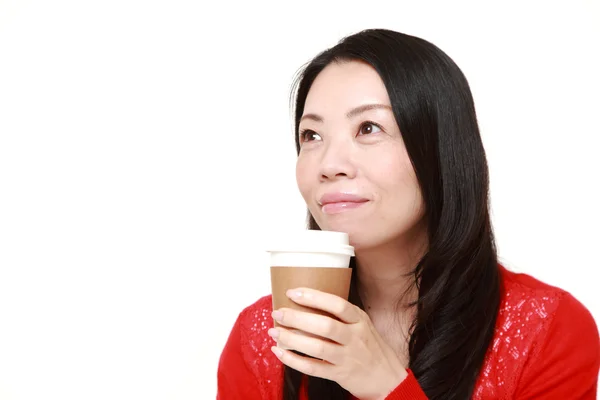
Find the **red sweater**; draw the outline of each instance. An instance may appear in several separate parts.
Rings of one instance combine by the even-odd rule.
[[[503,290],[494,338],[489,348],[472,399],[553,399],[588,400],[596,399],[600,356],[600,341],[597,327],[589,311],[570,294],[558,288],[547,285],[527,275],[512,273],[502,267]],[[241,312],[231,332],[221,356],[218,371],[218,400],[280,400],[282,391],[282,363],[272,354],[270,347],[275,344],[266,332],[273,324],[271,316],[272,308],[271,296],[265,296]],[[408,370],[409,376],[385,399],[390,400],[427,400],[426,396],[412,372]],[[304,387],[300,399],[307,399]]]

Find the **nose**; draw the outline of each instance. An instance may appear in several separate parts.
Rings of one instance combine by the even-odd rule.
[[[328,181],[343,178],[353,179],[356,175],[356,168],[352,159],[352,152],[351,145],[337,142],[331,142],[325,147],[320,164],[320,177],[321,181]]]

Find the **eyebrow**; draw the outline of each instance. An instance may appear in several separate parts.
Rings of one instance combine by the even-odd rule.
[[[366,104],[352,109],[346,113],[346,117],[349,119],[361,114],[367,111],[375,109],[385,109],[392,110],[391,106],[382,104]],[[309,119],[318,122],[323,122],[324,118],[318,115],[310,113],[311,114],[306,114],[301,117],[301,121],[305,119]]]

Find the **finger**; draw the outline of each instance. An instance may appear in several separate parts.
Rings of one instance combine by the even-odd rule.
[[[294,354],[293,352],[273,346],[271,349],[272,351],[282,363],[306,375],[318,377],[330,380],[331,372],[333,366],[327,362]]]
[[[277,343],[289,349],[295,350],[305,355],[313,357],[330,363],[336,365],[340,363],[343,347],[340,345],[315,336],[311,336],[299,331],[290,330],[283,328],[271,328],[268,332],[271,337],[275,339]]]
[[[347,344],[350,339],[350,333],[344,323],[323,315],[286,308],[282,308],[272,313],[272,317],[280,324],[287,327],[293,328],[315,335],[320,336],[341,344]]]
[[[288,290],[286,294],[290,299],[299,304],[305,306],[322,310],[335,316],[345,323],[355,323],[359,322],[361,317],[359,312],[359,308],[338,296],[312,289],[306,288],[300,288],[296,289]]]

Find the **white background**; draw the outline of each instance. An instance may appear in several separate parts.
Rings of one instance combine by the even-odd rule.
[[[219,356],[233,322],[242,309],[270,291],[264,249],[266,233],[304,227],[304,205],[294,183],[295,156],[287,96],[295,73],[308,59],[346,35],[365,28],[384,27],[420,36],[438,45],[458,63],[471,82],[490,165],[493,216],[500,254],[508,266],[569,290],[600,319],[598,288],[600,207],[599,180],[600,11],[597,1],[465,3],[412,1],[312,2],[285,3],[115,0],[101,1],[66,1],[0,0],[0,400],[87,399],[213,399],[216,392],[216,369]]]

